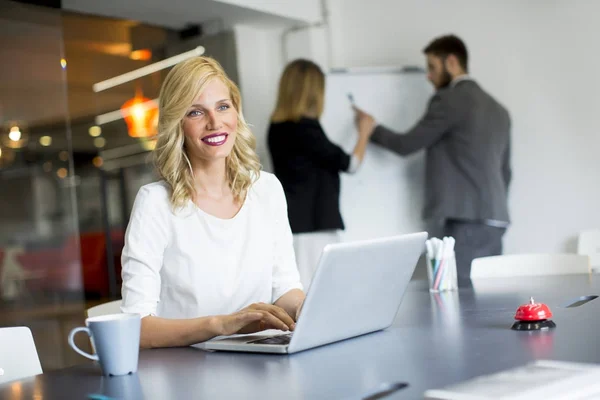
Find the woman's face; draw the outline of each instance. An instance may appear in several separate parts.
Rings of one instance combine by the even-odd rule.
[[[187,152],[190,159],[196,159],[206,161],[212,161],[226,158],[232,150],[236,139],[236,134],[238,117],[237,110],[234,108],[228,88],[220,79],[212,79],[206,86],[204,90],[194,101],[187,111],[182,124]]]

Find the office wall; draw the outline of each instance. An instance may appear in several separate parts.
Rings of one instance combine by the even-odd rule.
[[[239,85],[242,94],[244,115],[257,139],[257,150],[264,170],[272,172],[271,162],[267,147],[266,139],[270,116],[275,105],[280,76],[286,63],[297,58],[308,58],[317,62],[325,71],[328,67],[329,57],[325,27],[304,28],[300,29],[286,28],[258,28],[253,25],[234,25],[234,32]]]
[[[330,42],[327,40],[328,36],[328,27],[323,26],[292,30],[283,34],[282,39],[284,45],[283,50],[283,59],[287,62],[300,58],[306,58],[310,59],[316,63],[325,71],[329,69],[331,62],[332,49],[330,47]]]
[[[331,15],[332,63],[333,67],[423,64],[422,48],[435,36],[453,31],[465,39],[471,54],[471,73],[482,85],[509,108],[513,121],[513,155],[514,179],[510,194],[510,206],[514,222],[505,240],[506,252],[554,252],[575,250],[575,237],[580,230],[600,226],[600,184],[595,176],[600,169],[600,135],[598,129],[600,102],[600,82],[597,71],[600,60],[596,40],[600,32],[595,17],[600,11],[600,3],[582,0],[566,1],[502,1],[457,0],[450,2],[427,0],[373,0],[369,2],[358,0],[330,0],[328,4]]]
[[[270,115],[275,104],[279,77],[282,70],[281,29],[262,29],[251,26],[241,25],[235,25],[234,30],[236,45],[236,51],[238,63],[239,83],[242,96],[243,113],[257,139],[257,152],[266,171],[271,171],[271,163],[266,144],[266,134],[268,129]]]
[[[300,1],[296,0],[215,0],[215,1],[252,9],[259,11],[268,13],[309,23],[318,22],[321,18],[321,4],[320,0],[304,0]]]

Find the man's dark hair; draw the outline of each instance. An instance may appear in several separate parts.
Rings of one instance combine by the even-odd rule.
[[[467,72],[468,70],[468,54],[467,49],[463,41],[455,35],[445,35],[447,36],[442,36],[435,39],[424,48],[423,52],[426,54],[430,54],[444,59],[451,54],[456,56],[462,68]]]

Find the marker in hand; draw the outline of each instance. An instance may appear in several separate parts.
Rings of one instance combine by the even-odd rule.
[[[355,105],[354,99],[352,93],[347,93],[347,96],[349,100],[352,105],[352,106],[356,106]]]

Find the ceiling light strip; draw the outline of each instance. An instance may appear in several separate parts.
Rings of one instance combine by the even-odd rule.
[[[105,90],[142,77],[153,73],[172,66],[187,59],[204,54],[205,50],[203,46],[199,46],[194,49],[143,67],[121,75],[96,83],[92,87],[94,92],[98,93]]]
[[[101,125],[116,121],[125,117],[129,116],[131,107],[121,110],[117,110],[102,114],[95,117],[95,125]],[[153,108],[157,106],[159,99],[160,98],[156,98],[140,104],[143,106],[149,108]]]

